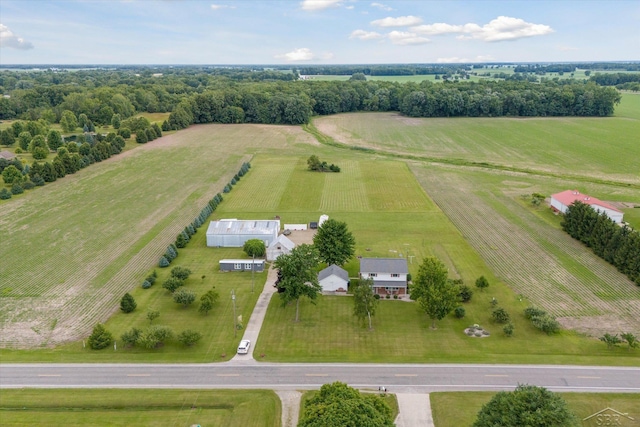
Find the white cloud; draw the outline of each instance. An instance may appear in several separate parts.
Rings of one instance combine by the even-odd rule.
[[[386,11],[391,11],[394,9],[390,7],[380,3],[375,2],[370,4],[372,5],[370,6]]]
[[[311,50],[307,48],[299,48],[284,54],[276,55],[275,58],[280,59],[284,59],[287,61],[308,61],[314,59],[315,57]]]
[[[393,44],[400,45],[414,45],[425,44],[430,42],[430,40],[424,37],[421,37],[415,33],[408,32],[392,31],[387,35]]]
[[[332,7],[336,7],[340,5],[343,0],[303,0],[301,3],[301,9],[309,11],[321,10]]]
[[[363,30],[354,30],[349,37],[350,38],[356,38],[362,40],[372,40],[379,39],[385,37],[381,34],[376,32],[370,32]]]
[[[215,4],[211,4],[211,6],[210,6],[212,10],[218,10],[227,8],[234,9],[237,7],[235,6],[225,5]]]
[[[378,20],[371,21],[371,25],[383,27],[390,27],[411,26],[419,24],[423,21],[421,18],[413,16],[402,16],[397,18],[389,17]]]
[[[547,25],[530,23],[518,18],[500,16],[483,26],[473,23],[469,23],[462,25],[452,25],[444,23],[436,23],[411,27],[410,30],[423,35],[438,35],[458,33],[458,39],[476,39],[488,42],[495,42],[512,40],[549,34],[555,31]]]
[[[6,25],[0,24],[0,47],[4,48],[4,47],[17,49],[22,50],[27,50],[35,48],[32,43],[27,41],[22,38],[15,35],[12,32]]]

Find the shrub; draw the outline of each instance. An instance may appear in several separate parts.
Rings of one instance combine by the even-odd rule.
[[[179,287],[183,286],[184,284],[183,280],[179,279],[175,277],[170,277],[163,283],[162,287],[166,289],[172,293],[176,291]]]
[[[507,337],[511,337],[513,335],[514,329],[514,325],[511,323],[509,323],[503,327],[503,331]]]
[[[35,186],[35,184],[31,181],[26,181],[22,186],[24,190],[30,190],[34,188]]]
[[[139,339],[142,332],[143,331],[135,327],[132,328],[132,329],[126,332],[121,335],[121,340],[126,346],[131,347],[135,345]]]
[[[182,304],[186,308],[194,302],[196,298],[196,294],[192,291],[187,289],[182,288],[177,290],[173,294],[173,298],[175,303]]]
[[[15,154],[22,154],[23,152],[23,150],[19,147],[18,146],[15,150]]]
[[[533,307],[529,307],[524,310],[524,314],[527,319],[530,320],[534,317],[538,317],[546,315],[547,313],[543,310]]]
[[[169,266],[170,264],[169,260],[164,256],[162,256],[159,261],[159,267],[164,268]]]
[[[386,295],[385,298],[386,299],[390,299],[390,295]]]
[[[473,293],[473,292],[470,287],[465,285],[461,285],[459,288],[459,292],[458,294],[461,302],[465,303],[470,301],[472,297]]]
[[[137,304],[134,299],[129,293],[125,293],[125,294],[122,298],[120,304],[120,309],[125,313],[129,313],[133,311],[134,311],[137,306]]]
[[[378,294],[374,294],[374,298],[378,300],[380,299],[380,295]]]
[[[510,320],[510,316],[507,311],[503,308],[499,307],[501,308],[496,308],[492,313],[492,317],[495,322],[503,324],[508,323]]]
[[[531,319],[532,325],[549,335],[559,332],[560,328],[560,324],[556,320],[556,319],[546,313],[545,315],[541,316],[532,317]]]
[[[191,346],[199,341],[202,337],[202,336],[199,332],[191,330],[185,330],[179,334],[177,340],[186,346]]]
[[[111,333],[105,329],[104,325],[99,323],[94,327],[93,331],[88,340],[89,345],[91,349],[98,350],[103,349],[109,346],[112,342],[113,338]]]
[[[16,183],[15,183],[12,185],[11,192],[13,195],[16,195],[24,193],[24,189],[23,188],[20,184]]]
[[[2,188],[2,190],[0,190],[0,200],[7,200],[11,198],[12,196],[11,192],[7,189],[6,188]]]
[[[396,294],[394,294],[393,297],[393,299],[398,299],[398,295]]]
[[[464,318],[466,314],[466,310],[462,307],[456,307],[454,310],[454,314],[456,318],[460,319]]]
[[[124,127],[119,129],[118,130],[118,135],[126,139],[130,138],[131,136],[131,132],[129,128]]]
[[[498,300],[494,297],[493,297],[490,303],[492,307],[496,307],[498,304]]]
[[[177,236],[175,244],[177,248],[183,248],[187,246],[188,241],[184,236],[182,233]]]
[[[174,267],[171,271],[171,277],[173,277],[177,278],[181,280],[186,280],[189,276],[192,273],[190,269],[180,266],[176,266],[178,267]]]
[[[476,280],[475,284],[481,291],[485,290],[489,285],[489,283],[487,279],[483,276],[481,276]]]
[[[148,289],[152,286],[152,282],[151,284],[148,280],[144,280],[146,281],[143,281],[142,286],[143,289]]]

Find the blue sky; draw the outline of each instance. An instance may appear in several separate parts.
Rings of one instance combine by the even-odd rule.
[[[598,61],[640,60],[640,0],[574,1],[500,1],[298,0],[268,1],[246,0],[17,0],[0,0],[0,64],[349,64],[386,63]]]

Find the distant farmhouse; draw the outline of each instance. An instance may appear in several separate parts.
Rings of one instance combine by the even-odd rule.
[[[609,204],[598,199],[581,193],[576,190],[568,190],[552,195],[550,205],[553,210],[565,214],[568,208],[568,207],[576,201],[579,201],[590,206],[599,213],[603,213],[605,214],[616,223],[620,224],[623,220],[623,212],[622,212]]]
[[[0,158],[7,160],[13,160],[16,156],[16,155],[8,151],[0,151]]]
[[[318,273],[318,281],[322,288],[322,292],[347,292],[349,281],[348,272],[335,264],[333,264]]]
[[[360,258],[360,270],[359,274],[361,279],[367,279],[371,278],[373,281],[374,293],[381,295],[403,295],[407,294],[407,282],[408,266],[405,258]]]
[[[222,219],[217,221],[211,221],[206,233],[207,247],[242,247],[247,240],[254,239],[258,239],[263,241],[268,248],[278,237],[280,229],[280,220],[250,220]]]

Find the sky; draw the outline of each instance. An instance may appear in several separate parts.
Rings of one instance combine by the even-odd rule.
[[[0,65],[23,64],[286,64],[347,64],[519,62],[640,61],[640,0],[585,1],[581,0],[473,1],[377,0],[97,0],[0,0]]]

